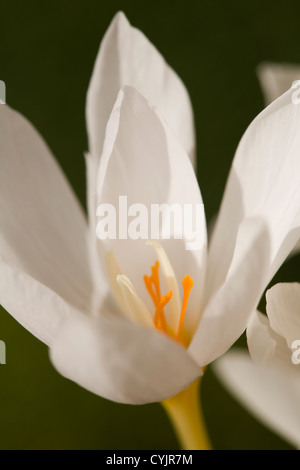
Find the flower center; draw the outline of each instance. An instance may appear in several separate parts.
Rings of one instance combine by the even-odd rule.
[[[172,266],[165,251],[160,243],[156,241],[149,241],[146,243],[154,248],[158,259],[151,268],[151,276],[144,275],[144,282],[155,308],[154,317],[150,312],[147,306],[136,290],[134,286],[128,277],[122,270],[113,252],[106,253],[106,264],[111,285],[121,309],[125,316],[134,322],[150,328],[155,328],[182,344],[186,348],[191,340],[189,332],[184,329],[184,320],[190,293],[193,286],[193,280],[188,274],[182,281],[183,290],[182,303],[180,300],[180,293],[176,277]],[[161,296],[161,288],[159,274],[160,266],[163,274],[165,288],[168,294]]]
[[[172,289],[165,295],[161,295],[159,272],[159,261],[156,261],[154,265],[151,268],[151,276],[144,275],[144,280],[146,288],[153,302],[155,308],[155,312],[153,320],[155,327],[184,345],[183,332],[183,325],[190,292],[193,286],[193,279],[188,275],[182,280],[183,292],[183,297],[177,332],[174,332],[167,324],[164,308],[172,298],[173,294]]]

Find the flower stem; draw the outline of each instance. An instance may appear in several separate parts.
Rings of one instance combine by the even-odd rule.
[[[184,450],[210,450],[211,446],[207,432],[203,416],[199,398],[199,388],[202,378],[202,376],[186,389],[182,391],[178,394],[162,402],[161,403],[165,409],[174,427],[181,445]]]

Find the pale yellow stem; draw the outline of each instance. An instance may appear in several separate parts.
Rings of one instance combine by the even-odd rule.
[[[205,424],[200,403],[199,388],[202,378],[202,376],[186,389],[182,391],[178,394],[162,402],[161,403],[165,409],[174,427],[183,450],[210,450],[211,446]]]

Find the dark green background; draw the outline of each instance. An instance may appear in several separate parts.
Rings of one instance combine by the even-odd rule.
[[[132,24],[140,28],[158,48],[184,81],[191,95],[195,113],[198,145],[198,175],[208,219],[217,211],[230,164],[240,137],[249,123],[263,107],[263,99],[255,73],[256,64],[264,60],[300,63],[300,1],[189,1],[98,1],[94,0],[41,2],[37,1],[0,0],[0,78],[7,84],[7,102],[28,117],[44,136],[71,182],[81,201],[85,204],[85,173],[83,153],[87,148],[84,114],[86,91],[99,43],[115,12],[121,9],[125,12]],[[7,344],[7,365],[0,367],[0,449],[7,449],[84,449],[88,448],[115,449],[176,449],[177,441],[160,405],[126,406],[115,404],[93,395],[58,375],[49,362],[47,348],[32,336],[2,309],[0,314],[0,338]],[[227,393],[209,368],[204,378],[202,391],[205,414],[214,447],[221,449],[284,449],[290,447],[248,415]],[[280,271],[275,280],[299,280],[299,257],[289,261]]]

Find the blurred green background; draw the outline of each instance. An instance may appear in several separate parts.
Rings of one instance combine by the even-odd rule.
[[[83,153],[87,148],[84,114],[86,90],[101,38],[116,11],[123,10],[132,24],[140,28],[157,47],[184,81],[191,95],[195,113],[198,147],[198,176],[208,220],[217,212],[230,164],[238,143],[246,127],[263,107],[263,98],[255,73],[256,65],[264,60],[300,64],[300,1],[259,1],[173,0],[147,1],[54,0],[50,2],[0,0],[1,27],[0,32],[1,63],[0,78],[6,82],[8,103],[29,118],[45,138],[71,182],[80,200],[85,204],[85,173]],[[0,338],[7,343],[7,365],[0,367],[0,449],[176,449],[178,445],[174,434],[160,405],[130,406],[115,404],[93,395],[58,375],[49,362],[47,348],[32,336],[2,309],[0,313]],[[208,368],[203,381],[202,396],[204,411],[214,448],[221,449],[288,449],[289,445],[265,428],[234,401]],[[299,280],[299,256],[287,262],[277,275],[276,280]]]

